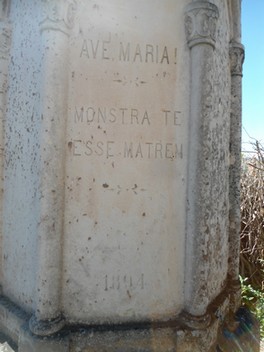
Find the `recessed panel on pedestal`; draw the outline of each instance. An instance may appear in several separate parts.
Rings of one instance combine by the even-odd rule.
[[[189,65],[183,23],[185,2],[145,0],[141,1],[79,1],[76,12],[76,25],[70,40],[70,66],[65,68],[69,71],[69,104],[66,141],[67,157],[66,166],[63,275],[63,311],[71,320],[94,323],[141,321],[171,318],[179,313],[183,305],[185,216],[186,196],[186,160],[188,144],[187,134]]]

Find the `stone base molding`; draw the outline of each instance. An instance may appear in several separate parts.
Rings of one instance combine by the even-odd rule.
[[[215,346],[218,334],[222,336],[221,329],[227,329],[231,331],[237,327],[230,321],[236,322],[234,313],[232,320],[230,304],[232,303],[232,297],[235,293],[236,289],[235,285],[229,285],[222,292],[209,306],[207,312],[202,316],[193,316],[183,311],[174,321],[160,322],[148,322],[144,324],[131,324],[126,326],[122,325],[84,326],[73,325],[67,324],[66,320],[61,316],[55,319],[44,321],[37,320],[35,316],[31,317],[9,300],[3,296],[0,297],[0,330],[12,339],[18,346],[18,352],[24,352],[48,351],[51,352],[103,351],[112,352],[120,351],[127,352],[143,350],[147,352],[186,352],[192,350],[196,352],[207,352],[216,351]],[[237,288],[239,291],[239,284]]]

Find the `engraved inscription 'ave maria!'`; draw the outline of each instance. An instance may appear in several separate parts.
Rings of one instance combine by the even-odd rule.
[[[152,43],[135,43],[122,41],[111,33],[109,33],[105,40],[95,39],[83,39],[80,50],[80,58],[116,61],[129,63],[162,64],[168,65],[177,63],[177,48],[170,47],[166,45],[160,45]]]

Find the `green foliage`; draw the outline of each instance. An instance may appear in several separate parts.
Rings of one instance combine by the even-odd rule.
[[[253,288],[251,284],[249,283],[249,279],[247,278],[243,278],[240,276],[241,287],[242,291],[242,305],[246,306],[256,317],[259,320],[260,324],[260,335],[263,340],[264,337],[264,291]]]

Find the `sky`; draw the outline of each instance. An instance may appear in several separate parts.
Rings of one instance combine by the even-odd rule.
[[[249,143],[251,141],[255,141],[249,137],[251,137],[260,141],[264,148],[264,44],[264,0],[242,0],[242,43],[245,47],[245,59],[243,68],[242,109],[242,150],[253,150]]]

